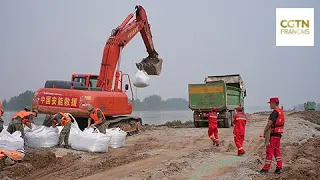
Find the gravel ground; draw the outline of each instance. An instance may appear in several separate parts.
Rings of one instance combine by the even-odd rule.
[[[232,128],[220,128],[219,132],[221,143],[220,147],[213,147],[207,136],[207,128],[189,128],[183,127],[175,128],[150,126],[146,126],[140,134],[128,137],[127,138],[125,147],[118,149],[111,149],[106,153],[90,153],[72,150],[58,148],[36,149],[26,149],[27,156],[26,161],[9,166],[4,169],[2,178],[11,179],[62,179],[66,180],[77,179],[116,179],[139,180],[143,179],[147,180],[160,179],[211,179],[225,180],[243,179],[271,179],[276,178],[272,175],[261,176],[257,174],[264,162],[265,151],[264,144],[264,139],[258,138],[263,130],[268,118],[268,112],[250,114],[247,124],[246,138],[244,147],[248,153],[243,157],[236,156],[236,148],[233,141]],[[299,167],[305,165],[309,165],[306,174],[317,173],[317,161],[320,157],[312,155],[314,152],[313,146],[318,147],[317,141],[310,141],[314,138],[320,136],[320,126],[312,123],[305,117],[297,113],[293,115],[286,116],[285,132],[282,139],[282,151],[283,153],[285,177],[304,177],[300,174],[294,174],[296,170],[303,172]],[[317,122],[317,118],[312,118],[312,122]],[[55,155],[60,155],[62,158],[54,158]],[[314,117],[309,112],[307,117]]]

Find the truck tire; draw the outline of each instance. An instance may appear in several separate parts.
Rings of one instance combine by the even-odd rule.
[[[224,120],[222,121],[218,121],[218,128],[224,128]]]
[[[195,117],[199,115],[199,112],[195,111],[194,110],[193,117],[194,121],[194,125],[196,128],[200,127],[200,122],[196,121],[196,118]]]
[[[194,120],[194,127],[199,128],[200,126],[200,122],[198,122]]]
[[[235,111],[231,111],[231,126],[234,126],[233,122],[235,114]]]
[[[224,120],[224,128],[228,128],[231,127],[232,122],[231,117],[232,119],[231,114],[230,112],[226,112],[226,118]]]

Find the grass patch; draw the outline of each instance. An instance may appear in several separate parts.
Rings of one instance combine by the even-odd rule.
[[[180,126],[193,124],[193,121],[191,120],[184,122],[184,123],[179,120],[174,120],[172,121],[168,121],[163,125],[166,126],[171,127],[176,126]]]

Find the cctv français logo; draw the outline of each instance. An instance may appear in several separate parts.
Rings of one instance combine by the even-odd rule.
[[[276,46],[314,46],[314,8],[276,8]]]

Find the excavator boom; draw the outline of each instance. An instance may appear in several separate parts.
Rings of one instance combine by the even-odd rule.
[[[162,59],[158,58],[158,54],[155,49],[153,43],[152,36],[149,23],[147,17],[146,12],[142,6],[138,5],[135,12],[136,17],[134,20],[134,14],[130,13],[126,18],[117,28],[113,30],[111,35],[107,41],[104,49],[98,82],[96,87],[100,87],[111,92],[116,69],[120,62],[121,50],[140,32],[148,53],[148,57],[144,58],[140,63],[136,63],[136,67],[140,70],[144,70],[149,75],[160,75],[162,67]]]

